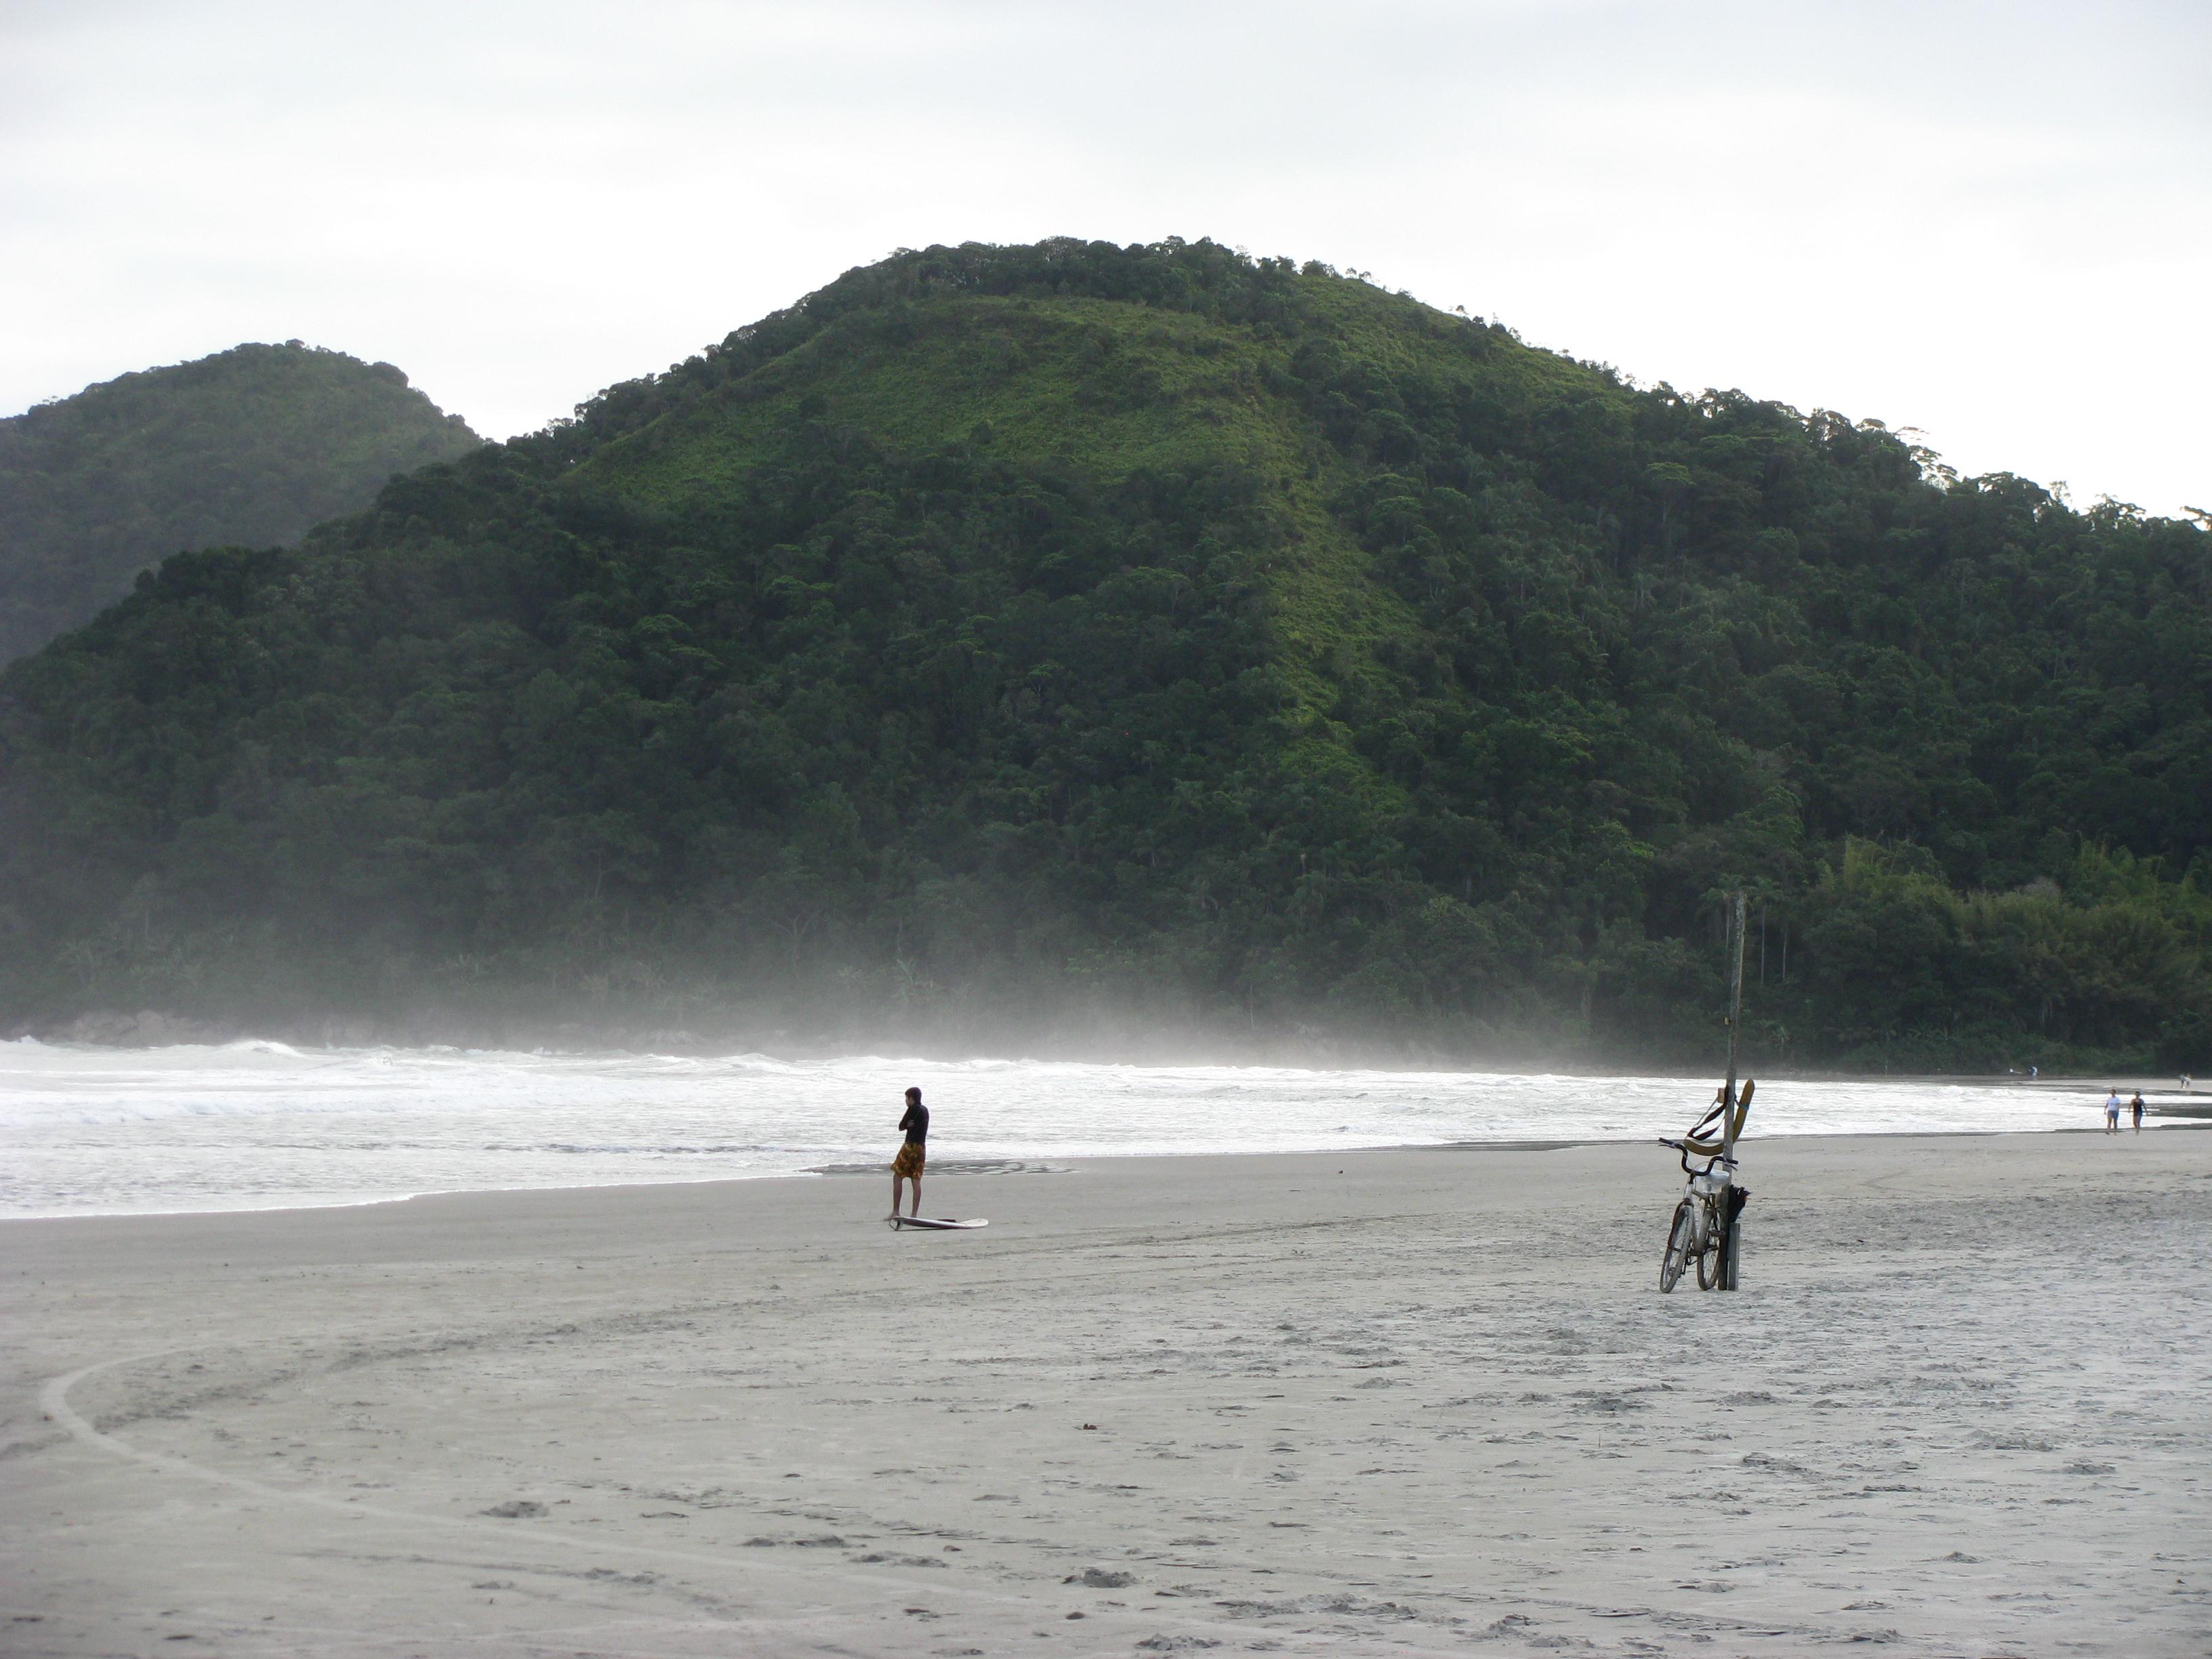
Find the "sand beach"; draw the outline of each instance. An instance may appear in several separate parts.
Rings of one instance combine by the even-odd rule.
[[[877,1176],[442,1196],[351,1208],[0,1224],[0,1651],[10,1655],[334,1655],[1661,1654],[2201,1655],[2212,1647],[2212,1135],[2176,1126],[2136,1134],[1808,1137],[1752,1142],[1747,1274],[1736,1296],[1656,1293],[1656,1259],[1679,1178],[1661,1149],[1626,1144],[961,1166],[949,1147],[928,1181],[927,1211],[991,1218],[975,1233],[891,1233]]]

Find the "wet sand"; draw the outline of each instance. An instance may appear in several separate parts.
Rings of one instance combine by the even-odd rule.
[[[933,1655],[1171,1652],[1796,1655],[1861,1642],[1895,1653],[2201,1655],[2212,1644],[2212,1135],[2176,1127],[2136,1134],[1753,1140],[1745,1150],[1752,1231],[1741,1292],[1656,1294],[1656,1258],[1679,1179],[1662,1150],[1626,1145],[1109,1162],[933,1175],[926,1212],[991,1217],[980,1232],[890,1232],[879,1177],[450,1196],[349,1210],[0,1224],[0,1654]]]

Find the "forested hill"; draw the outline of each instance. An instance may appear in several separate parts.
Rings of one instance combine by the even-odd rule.
[[[1753,890],[1750,1034],[1761,1054],[1805,1063],[1984,1066],[2092,1056],[2212,1064],[2212,537],[2115,504],[2080,511],[2018,477],[1958,478],[1881,425],[1729,394],[1650,390],[1334,272],[1193,245],[1053,244],[907,252],[848,276],[663,375],[611,389],[550,431],[413,473],[295,548],[174,556],[130,599],[0,679],[1,1017],[27,1024],[118,1006],[269,1021],[336,1010],[580,1012],[714,1031],[1052,1042],[1108,1030],[1358,1035],[1458,1054],[1705,1062],[1718,1050],[1720,895]]]
[[[270,545],[294,542],[319,521],[366,507],[388,477],[461,454],[479,442],[459,417],[444,415],[395,368],[294,343],[246,345],[190,363],[125,375],[0,422],[0,663],[36,648],[125,595],[139,572],[179,550],[222,544]]]

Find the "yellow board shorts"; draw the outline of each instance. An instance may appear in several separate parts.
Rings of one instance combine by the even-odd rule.
[[[902,1145],[892,1164],[894,1177],[918,1179],[922,1175],[926,1161],[925,1146],[909,1140]]]

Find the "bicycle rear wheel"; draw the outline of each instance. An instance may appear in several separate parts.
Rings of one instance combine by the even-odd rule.
[[[1662,1293],[1671,1292],[1683,1273],[1693,1249],[1695,1221],[1691,1201],[1686,1196],[1678,1204],[1671,1223],[1660,1272],[1659,1285]]]
[[[1700,1290],[1711,1290],[1720,1283],[1723,1271],[1723,1239],[1725,1224],[1720,1203],[1708,1198],[1705,1202],[1707,1224],[1704,1247],[1696,1256],[1697,1279]]]

